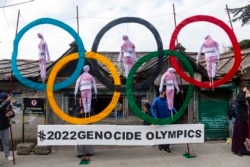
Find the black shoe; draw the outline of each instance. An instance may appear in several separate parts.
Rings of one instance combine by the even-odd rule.
[[[165,147],[164,150],[169,153],[171,153],[171,149],[169,147]]]
[[[239,157],[243,157],[243,154],[239,153],[235,154],[239,156]]]
[[[159,145],[158,148],[159,150],[163,150],[163,146],[161,145]]]

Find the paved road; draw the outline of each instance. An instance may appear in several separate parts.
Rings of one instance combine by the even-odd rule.
[[[129,147],[127,146],[95,146],[95,155],[91,157],[90,163],[84,166],[95,167],[213,167],[250,167],[250,156],[246,156],[240,157],[231,153],[230,149],[231,145],[226,143],[225,141],[213,141],[211,142],[207,142],[203,144],[191,144],[189,145],[193,153],[191,153],[197,157],[191,158],[187,158],[183,156],[183,154],[187,148],[186,144],[171,145],[172,153],[168,153],[164,151],[159,151],[157,147],[145,146],[136,147],[134,146]],[[60,146],[52,146],[52,153],[48,155],[16,155],[15,158],[15,166],[20,167],[54,167],[58,166],[63,167],[68,167],[83,166],[85,165],[79,165],[80,159],[74,156],[74,147],[72,146],[58,147]],[[8,167],[12,166],[13,167],[13,163],[4,159],[3,151],[0,156],[1,166]]]

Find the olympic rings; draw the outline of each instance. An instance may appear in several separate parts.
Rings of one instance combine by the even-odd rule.
[[[134,75],[137,70],[144,62],[149,60],[157,56],[157,52],[153,52],[141,57],[139,60],[138,59],[134,65],[131,69],[127,79],[126,86],[126,94],[128,101],[129,106],[133,109],[132,111],[139,117],[144,120],[153,124],[158,125],[170,124],[176,121],[177,120],[184,114],[185,110],[189,103],[190,98],[192,97],[193,90],[194,86],[190,84],[188,87],[187,95],[183,104],[179,111],[174,115],[174,118],[156,119],[149,116],[143,112],[141,110],[134,101],[132,91],[134,90],[132,89],[133,79]],[[168,55],[174,56],[184,63],[187,67],[190,75],[191,76],[193,77],[194,73],[193,69],[190,63],[185,56],[184,56],[180,53],[175,51],[165,50],[164,49],[164,54],[168,56],[170,56]]]
[[[102,37],[108,30],[117,25],[123,23],[136,23],[144,25],[147,28],[151,31],[155,38],[157,45],[157,49],[159,54],[158,58],[158,62],[157,67],[153,74],[148,77],[143,83],[139,83],[135,85],[134,84],[134,89],[138,89],[137,90],[141,89],[145,89],[149,88],[161,70],[161,69],[163,62],[163,54],[164,56],[163,50],[163,46],[161,38],[158,32],[154,26],[150,23],[140,18],[134,17],[123,17],[112,21],[105,26],[99,31],[94,40],[91,51],[96,52],[100,41]],[[97,68],[93,70],[94,77],[95,75],[101,83],[102,83],[108,88],[112,90],[113,90],[113,86],[107,78],[101,76],[101,74],[99,68]],[[89,62],[91,66],[98,67],[96,61],[92,60],[93,61],[89,61]],[[126,91],[122,89],[121,87],[121,91]]]
[[[172,34],[169,46],[170,50],[174,50],[175,46],[175,43],[177,36],[182,28],[188,24],[191,23],[199,21],[204,21],[212,23],[218,26],[224,30],[226,32],[230,39],[232,43],[235,57],[235,61],[232,68],[231,69],[224,77],[214,82],[213,87],[216,87],[226,82],[233,77],[234,74],[236,73],[240,66],[241,62],[241,52],[240,47],[237,41],[237,39],[234,33],[230,27],[228,26],[222,21],[216,18],[211,16],[201,15],[197,15],[188,18],[179,23]],[[206,88],[211,88],[212,86],[207,83],[200,82],[191,77],[187,76],[181,69],[178,65],[178,64],[175,58],[170,56],[170,61],[173,66],[176,70],[177,73],[186,81],[199,87]]]
[[[94,52],[88,52],[86,57],[92,59],[89,64],[94,67],[99,67],[97,61],[101,61],[109,69],[114,81],[114,84],[110,83],[106,78],[101,76],[98,70],[100,68],[93,68],[94,75],[109,89],[113,89],[114,93],[111,102],[103,111],[96,115],[86,119],[71,117],[64,113],[58,106],[53,96],[53,91],[61,89],[71,85],[79,76],[83,67],[85,58],[85,51],[83,43],[78,34],[69,26],[57,20],[49,18],[42,18],[32,22],[23,28],[15,37],[11,63],[13,73],[18,80],[25,85],[34,89],[41,90],[46,90],[49,103],[54,112],[61,118],[69,123],[82,124],[86,124],[96,122],[104,118],[112,111],[119,99],[121,89],[117,91],[115,86],[120,87],[121,83],[117,70],[113,64],[106,57]],[[117,25],[123,23],[138,23],[147,27],[153,34],[156,40],[158,52],[152,52],[138,60],[131,69],[126,82],[126,95],[128,99],[128,103],[132,110],[137,116],[146,121],[151,123],[160,125],[173,123],[182,116],[187,106],[192,95],[193,85],[205,88],[211,88],[210,84],[197,81],[193,78],[194,74],[191,64],[183,55],[175,51],[163,50],[162,40],[158,32],[151,23],[139,18],[133,17],[123,17],[112,21],[105,26],[97,35],[92,46],[91,50],[96,52],[101,38],[108,30]],[[52,24],[65,30],[72,35],[75,40],[78,47],[78,53],[73,53],[59,60],[54,66],[48,78],[47,90],[45,84],[36,83],[23,77],[17,67],[18,44],[24,33],[33,27],[42,24]],[[170,60],[177,73],[186,81],[191,83],[188,87],[187,95],[183,104],[179,111],[175,114],[173,119],[169,118],[163,119],[155,119],[148,116],[142,112],[133,100],[132,90],[146,89],[150,87],[155,79],[161,71],[161,67],[163,63],[163,56],[170,56]],[[196,15],[188,18],[182,21],[176,28],[172,34],[169,47],[170,49],[174,50],[174,45],[178,34],[183,27],[190,23],[200,21],[204,21],[212,23],[222,28],[228,35],[233,45],[235,57],[235,61],[231,70],[221,79],[214,82],[214,88],[224,83],[231,78],[235,74],[239,67],[241,62],[241,55],[240,48],[234,33],[225,23],[218,19],[211,16],[201,15]],[[153,74],[146,80],[133,86],[133,75],[142,63],[158,56],[157,67]],[[73,75],[66,80],[62,82],[55,84],[54,83],[56,75],[63,65],[78,58],[78,63]],[[185,64],[189,72],[189,77],[184,73],[178,65],[176,58]]]
[[[13,73],[17,80],[18,79],[24,85],[37,90],[44,90],[46,89],[46,85],[41,83],[37,83],[27,79],[28,78],[24,78],[18,69],[17,65],[18,45],[21,38],[28,30],[35,26],[42,24],[51,24],[59,27],[63,29],[73,36],[78,47],[78,51],[79,55],[78,63],[74,72],[68,79],[60,83],[55,84],[54,86],[54,90],[59,90],[66,87],[70,86],[76,79],[80,74],[82,70],[82,68],[84,64],[85,55],[85,51],[83,43],[81,39],[77,33],[71,27],[64,23],[60,21],[50,18],[40,18],[30,23],[20,30],[16,36],[14,42],[11,64]]]
[[[53,110],[61,119],[66,121],[69,123],[82,124],[86,124],[93,123],[99,121],[109,115],[110,113],[115,107],[118,101],[120,96],[120,92],[117,92],[115,90],[111,101],[109,105],[100,113],[94,116],[92,116],[88,118],[82,119],[84,118],[78,118],[72,117],[66,114],[60,109],[55,100],[53,93],[53,84],[55,80],[56,75],[61,68],[66,64],[71,61],[75,60],[79,57],[77,53],[73,53],[61,59],[56,63],[54,67],[50,73],[48,80],[47,89],[47,94],[48,98],[47,98],[50,105]],[[121,80],[120,82],[119,74],[116,69],[112,62],[110,62],[110,60],[104,56],[100,54],[92,52],[87,52],[86,54],[86,58],[92,58],[102,62],[110,71],[114,80],[114,85],[121,85]]]

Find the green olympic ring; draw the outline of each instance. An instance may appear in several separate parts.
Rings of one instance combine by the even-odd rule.
[[[152,124],[158,125],[162,125],[174,123],[176,121],[183,115],[189,103],[190,99],[192,97],[194,86],[189,84],[187,94],[183,104],[179,111],[174,115],[173,120],[171,117],[163,119],[156,119],[145,114],[137,105],[134,100],[132,91],[133,87],[132,85],[133,83],[133,79],[134,75],[139,67],[145,62],[150,60],[158,56],[158,52],[156,51],[148,54],[142,57],[138,60],[136,62],[132,67],[129,73],[126,83],[126,96],[128,100],[128,103],[130,107],[134,113],[136,115],[143,120],[144,120]],[[186,57],[180,53],[175,51],[165,50],[164,51],[164,56],[173,56],[175,57],[182,62],[186,66],[190,76],[192,77],[194,76],[194,72],[192,67],[190,63]]]

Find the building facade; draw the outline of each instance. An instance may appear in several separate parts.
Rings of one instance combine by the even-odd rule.
[[[228,102],[237,95],[240,86],[244,85],[249,86],[250,73],[249,66],[250,68],[249,59],[250,49],[242,51],[242,71],[238,71],[232,79],[220,86],[213,89],[206,89],[194,87],[188,106],[183,115],[176,123],[183,123],[188,124],[197,123],[201,123],[205,125],[205,136],[206,140],[223,139],[228,138],[230,131],[230,124],[227,115]],[[6,91],[10,90],[10,84],[13,95],[13,104],[16,117],[12,119],[13,125],[14,139],[17,141],[31,141],[36,140],[37,124],[69,124],[56,115],[53,111],[51,107],[48,103],[46,91],[35,90],[20,83],[15,77],[15,75],[11,77],[11,60],[0,60],[1,91]],[[138,69],[134,76],[133,85],[133,96],[136,103],[141,109],[145,102],[151,103],[154,98],[159,94],[158,90],[161,76],[171,65],[168,57],[163,57],[160,71],[158,68],[159,58],[154,58],[149,61],[142,64]],[[102,63],[95,60],[85,60],[91,67],[90,73],[96,77],[98,90],[97,101],[92,101],[94,114],[102,112],[110,102],[115,89],[112,77],[108,69]],[[117,68],[120,74],[121,84],[119,87],[121,94],[119,101],[122,105],[122,112],[119,118],[113,113],[101,121],[95,123],[100,124],[115,124],[119,125],[123,124],[138,125],[140,120],[135,114],[130,106],[126,97],[126,79],[124,76],[123,70],[117,61],[119,52],[101,52],[101,54],[106,56]],[[59,107],[67,114],[73,117],[76,106],[74,92],[75,82],[67,88],[54,92],[54,97]],[[38,62],[30,60],[18,60],[18,67],[23,76],[35,82],[40,82]],[[45,103],[45,108],[44,115],[29,114],[24,116],[23,98],[43,98]],[[186,53],[185,50],[178,50],[189,60],[194,70],[194,78],[202,82],[207,80],[205,69],[204,60],[197,68],[194,57],[197,53]],[[231,53],[222,55],[220,65],[217,70],[216,79],[221,79],[230,69],[234,61],[234,55]],[[177,75],[177,81],[181,89],[181,93],[175,95],[174,104],[177,110],[181,108],[186,97],[188,88],[191,85]],[[70,76],[76,68],[77,61],[71,61],[62,68],[58,73],[56,78],[56,82],[61,82]],[[71,53],[77,52],[77,47],[73,42],[67,51],[62,55],[60,59]],[[53,67],[59,60],[47,64],[47,75],[48,76]],[[148,52],[139,52],[137,57],[143,57]],[[157,75],[154,75],[156,70]]]

